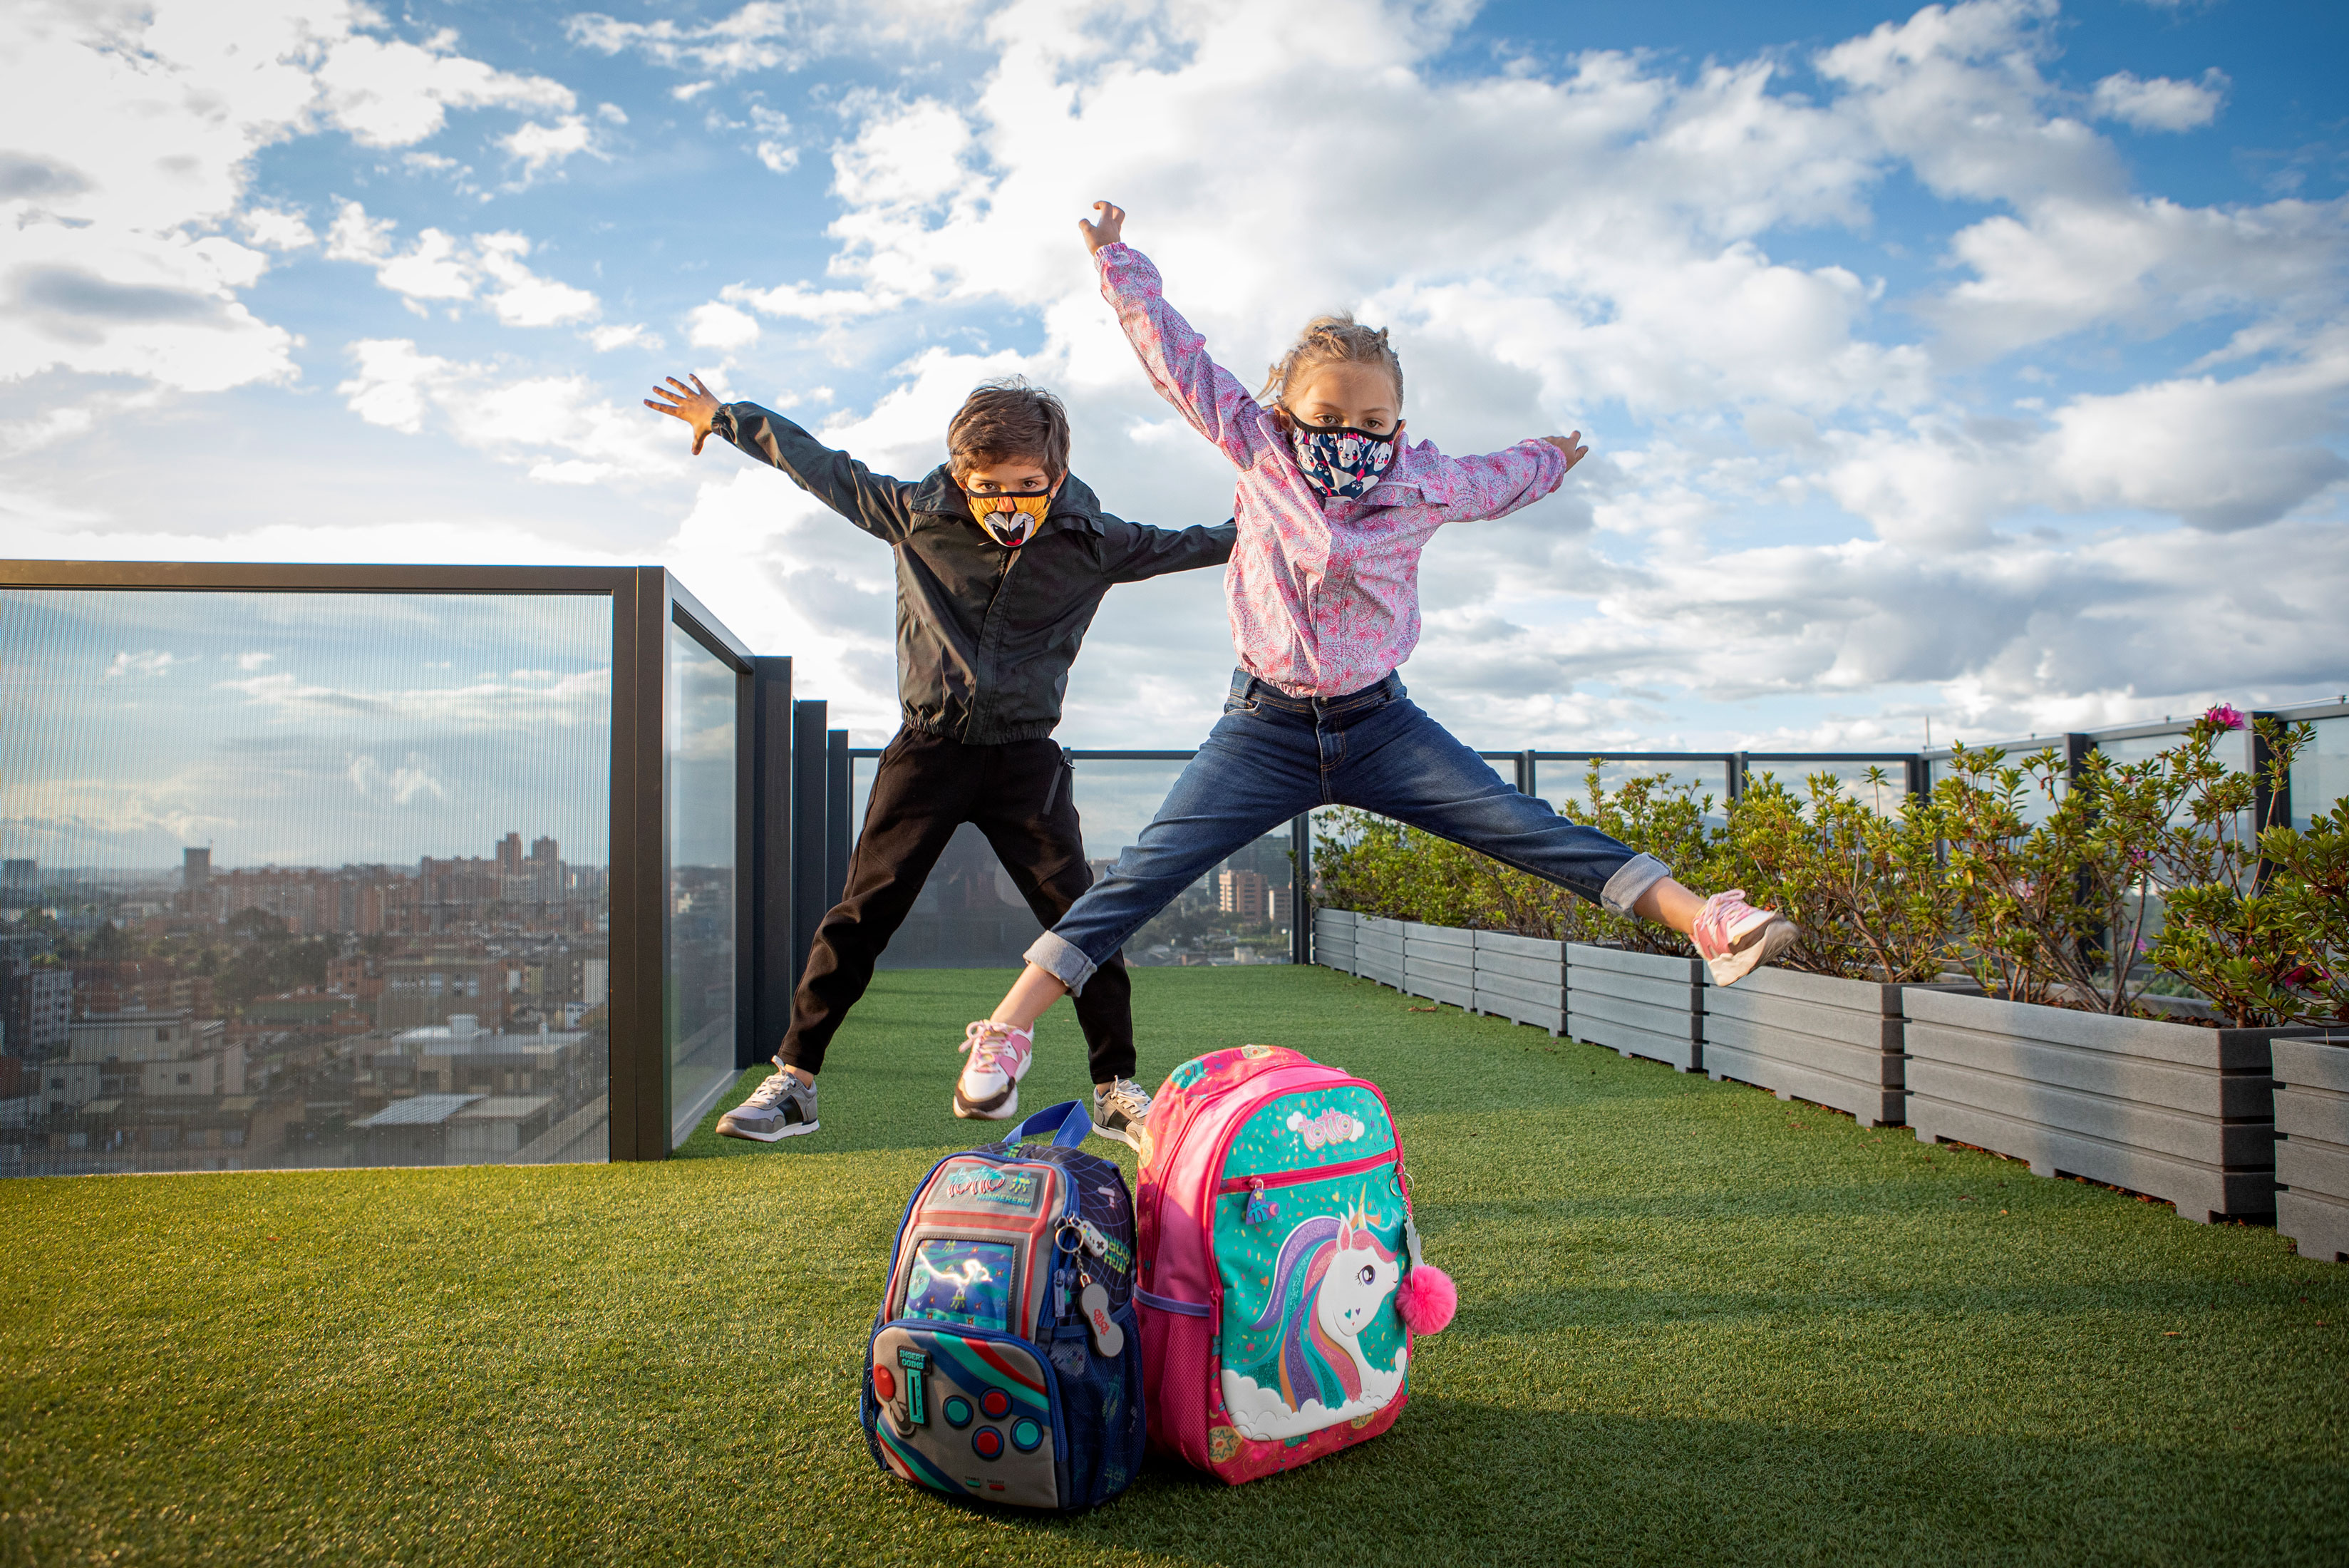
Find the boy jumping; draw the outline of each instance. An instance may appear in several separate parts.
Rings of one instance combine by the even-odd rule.
[[[772,1075],[717,1125],[719,1134],[765,1142],[818,1130],[815,1079],[828,1044],[960,823],[979,826],[1039,921],[1050,929],[1091,883],[1067,767],[1050,735],[1079,643],[1111,586],[1226,562],[1236,537],[1232,524],[1166,532],[1103,513],[1089,487],[1068,472],[1069,421],[1054,395],[1014,380],[977,389],[947,427],[947,462],[916,484],[876,474],[782,417],[751,402],[721,403],[698,381],[668,378],[646,405],[691,426],[695,455],[713,431],[893,547],[896,558],[898,669],[903,725],[881,756],[843,897],[817,930]],[[1149,1096],[1136,1081],[1129,980],[1120,958],[1093,975],[1076,1003],[1091,1059],[1094,1130],[1133,1145],[1148,1113]],[[974,1023],[960,1049],[968,1054],[951,1101],[957,1117],[1013,1118],[1030,1046]]]

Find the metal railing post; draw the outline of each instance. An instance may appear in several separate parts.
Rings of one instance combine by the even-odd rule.
[[[1312,848],[1310,812],[1294,816],[1291,825],[1291,846],[1293,867],[1290,907],[1291,921],[1291,963],[1300,965],[1310,963],[1313,919],[1312,905]]]
[[[753,802],[750,825],[752,882],[749,898],[752,1000],[750,1038],[738,1040],[738,1066],[748,1066],[776,1050],[786,1029],[797,972],[793,964],[791,793],[792,667],[787,656],[757,659],[753,677]]]
[[[803,971],[817,928],[829,906],[823,900],[826,863],[824,835],[827,761],[826,756],[827,704],[821,700],[792,702],[792,898],[791,975],[794,981]]]
[[[824,909],[828,910],[843,899],[854,835],[853,809],[853,770],[848,731],[842,729],[826,732],[824,836]]]

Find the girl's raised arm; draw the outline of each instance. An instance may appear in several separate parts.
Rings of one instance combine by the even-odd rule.
[[[1578,431],[1569,436],[1532,438],[1499,452],[1451,459],[1454,487],[1445,521],[1454,522],[1495,518],[1506,515],[1548,495],[1559,486],[1568,471],[1587,453]]]
[[[1164,299],[1162,277],[1148,258],[1121,241],[1123,210],[1099,202],[1100,223],[1080,222],[1102,276],[1102,290],[1155,389],[1238,467],[1253,467],[1262,449],[1278,441],[1266,412],[1237,379],[1209,358],[1203,337]]]

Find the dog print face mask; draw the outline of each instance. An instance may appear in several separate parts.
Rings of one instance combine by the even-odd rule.
[[[1007,548],[1018,548],[1031,539],[1046,519],[1051,502],[1051,492],[1046,489],[1030,492],[980,494],[966,492],[967,501],[978,524],[999,545]]]
[[[1337,428],[1307,426],[1291,418],[1290,441],[1299,465],[1311,487],[1327,498],[1358,498],[1378,483],[1393,464],[1397,455],[1396,431],[1382,435],[1349,427]]]

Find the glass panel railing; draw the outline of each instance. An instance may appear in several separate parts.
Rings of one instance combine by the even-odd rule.
[[[739,678],[735,670],[682,628],[671,624],[667,636],[666,770],[667,940],[664,955],[664,1040],[667,1050],[671,1147],[682,1142],[733,1079],[735,1071],[737,957],[736,821]]]
[[[10,589],[0,593],[0,1025],[5,1032],[0,1105],[0,1172],[16,1174],[605,1159],[608,1151],[607,900],[612,602],[597,595]]]
[[[1729,794],[1729,764],[1722,759],[1692,757],[1656,759],[1598,759],[1599,787],[1611,794],[1631,778],[1654,778],[1672,786],[1692,786],[1699,795],[1712,795],[1715,806],[1707,820],[1719,824],[1726,821],[1723,808]],[[1589,803],[1588,778],[1593,763],[1587,759],[1537,759],[1535,794],[1558,810],[1570,804],[1587,812]]]
[[[1288,962],[1296,907],[1289,826],[1286,824],[1224,858],[1127,941],[1127,962],[1137,965],[1216,965]],[[1076,798],[1082,818],[1087,857],[1097,878],[1104,875],[1152,819],[1189,758],[1096,758],[1079,754],[1074,766]]]
[[[1898,816],[1908,795],[1908,769],[1904,760],[1884,762],[1806,756],[1777,758],[1756,754],[1748,756],[1748,779],[1770,775],[1807,801],[1811,778],[1823,774],[1832,777],[1844,794],[1882,815]]]
[[[2314,720],[2315,742],[2296,759],[2290,775],[2292,825],[2306,832],[2314,816],[2329,812],[2334,804],[2349,794],[2349,715]]]

